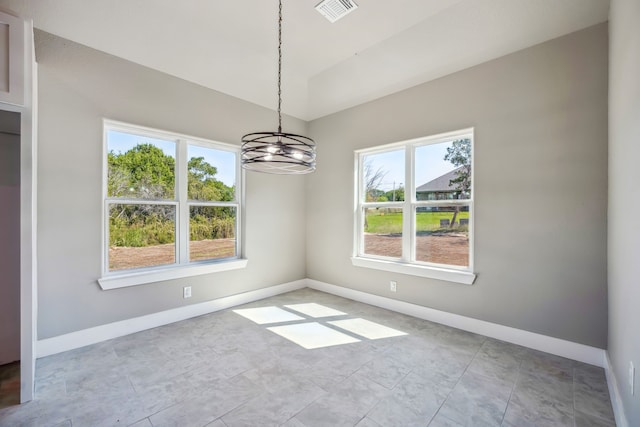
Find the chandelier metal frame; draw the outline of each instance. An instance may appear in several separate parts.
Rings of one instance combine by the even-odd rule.
[[[242,137],[241,158],[242,167],[247,170],[276,174],[305,174],[313,172],[316,167],[316,145],[313,139],[305,136],[282,132],[282,21],[282,0],[279,0],[278,23],[278,76],[277,81],[278,93],[278,130],[274,132],[258,132],[246,134]]]

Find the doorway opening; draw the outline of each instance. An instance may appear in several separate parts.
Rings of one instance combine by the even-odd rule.
[[[20,315],[21,311],[20,288],[20,250],[21,246],[20,221],[21,198],[20,193],[20,152],[21,142],[20,133],[21,117],[20,113],[0,110],[0,408],[20,403],[20,374],[21,330]]]

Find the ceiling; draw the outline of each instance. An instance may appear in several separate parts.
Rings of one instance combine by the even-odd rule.
[[[305,120],[315,119],[416,85],[607,20],[610,0],[355,0],[360,7],[333,25],[313,8],[321,0],[284,0],[283,57],[283,112]],[[277,104],[277,0],[0,0],[0,8],[13,11],[23,17],[33,19],[35,27],[96,49],[274,110]]]

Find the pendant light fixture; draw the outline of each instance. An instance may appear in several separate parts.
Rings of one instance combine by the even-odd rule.
[[[316,160],[315,142],[310,138],[304,136],[282,132],[282,117],[281,110],[282,98],[281,94],[282,56],[282,0],[279,0],[278,31],[278,130],[274,132],[260,132],[247,134],[242,137],[242,147],[241,162],[244,169],[273,174],[306,174],[314,171],[316,166]]]

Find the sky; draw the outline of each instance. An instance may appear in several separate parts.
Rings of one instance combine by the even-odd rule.
[[[456,168],[451,162],[443,160],[446,154],[446,149],[451,146],[451,141],[446,142],[421,146],[416,148],[416,152],[415,159],[416,163],[415,172],[415,183],[417,187],[434,179]],[[394,188],[398,188],[401,183],[404,188],[405,175],[404,158],[404,148],[382,153],[373,154],[365,156],[365,161],[371,161],[374,172],[380,167],[387,172],[379,188],[381,190],[388,191]]]
[[[195,145],[188,145],[188,157],[204,157],[204,160],[217,168],[218,172],[215,178],[228,186],[235,186],[235,170],[236,166],[235,159],[235,153],[226,151],[203,147]],[[165,154],[174,158],[176,157],[176,143],[173,141],[141,136],[127,133],[110,130],[108,133],[107,143],[108,145],[107,150],[117,153],[124,153],[139,144],[147,143],[155,145],[162,150]]]
[[[189,159],[196,157],[203,157],[206,162],[217,168],[217,174],[215,178],[228,186],[235,186],[235,181],[236,163],[235,158],[236,154],[232,152],[220,150],[193,145],[188,145],[188,155]]]

